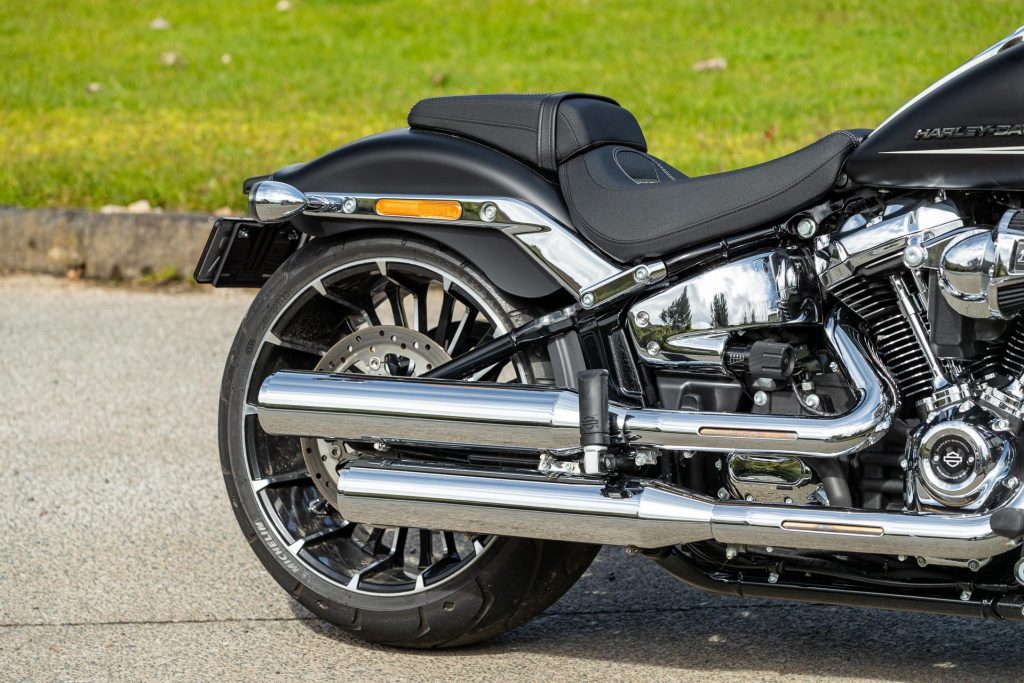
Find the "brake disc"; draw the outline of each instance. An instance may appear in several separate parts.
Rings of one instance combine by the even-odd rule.
[[[313,370],[318,372],[351,373],[379,376],[412,377],[426,372],[451,360],[444,348],[432,339],[419,332],[401,326],[374,326],[358,330],[344,337],[328,350]],[[323,500],[336,506],[339,470],[349,461],[359,456],[344,440],[303,438],[300,442],[306,465]]]

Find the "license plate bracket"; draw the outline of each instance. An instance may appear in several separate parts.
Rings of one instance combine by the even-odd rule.
[[[216,220],[193,276],[197,283],[210,284],[216,287],[250,287],[259,288],[281,264],[305,242],[307,236],[288,224],[264,224],[245,218],[224,217]]]

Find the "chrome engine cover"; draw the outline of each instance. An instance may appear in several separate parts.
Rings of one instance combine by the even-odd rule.
[[[980,228],[967,231],[952,238],[942,252],[937,264],[940,288],[944,298],[955,311],[967,317],[979,319],[1009,319],[1024,309],[1024,211],[1010,210],[1004,214],[994,231]]]
[[[811,468],[798,457],[734,453],[727,457],[727,485],[730,493],[737,498],[752,502],[765,502],[804,505],[810,503],[821,503],[827,500]]]
[[[724,373],[724,352],[727,334],[747,329],[818,322],[821,318],[817,302],[820,298],[807,256],[797,251],[774,249],[731,261],[683,280],[663,291],[634,305],[628,314],[632,337],[638,354],[644,362],[677,367],[699,372]]]
[[[913,496],[920,505],[957,507],[967,510],[977,509],[986,504],[999,485],[1010,475],[1014,460],[1014,448],[1009,440],[982,425],[963,419],[950,419],[922,426],[907,446],[913,451],[910,461],[914,463],[909,474],[909,484],[914,487]]]
[[[849,218],[834,235],[825,235],[817,238],[815,245],[815,267],[823,286],[830,291],[853,277],[864,267],[888,260],[898,260],[908,246],[922,246],[926,248],[963,229],[964,223],[955,205],[950,201],[935,202],[903,199],[891,201],[880,215],[857,214]]]

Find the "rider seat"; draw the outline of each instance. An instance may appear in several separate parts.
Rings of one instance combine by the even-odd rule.
[[[717,240],[784,219],[826,196],[838,181],[845,160],[867,134],[867,130],[838,131],[788,155],[752,167],[691,178],[647,152],[646,140],[634,116],[609,98],[577,93],[560,93],[549,95],[479,95],[432,98],[418,102],[409,114],[409,126],[470,138],[501,150],[557,177],[576,229],[611,257],[623,263],[658,257],[705,242]]]

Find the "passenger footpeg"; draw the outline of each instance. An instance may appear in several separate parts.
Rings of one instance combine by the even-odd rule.
[[[608,371],[603,369],[581,371],[578,373],[580,441],[584,453],[582,470],[584,474],[599,474],[605,470],[604,461],[611,443],[611,435],[608,393]]]

